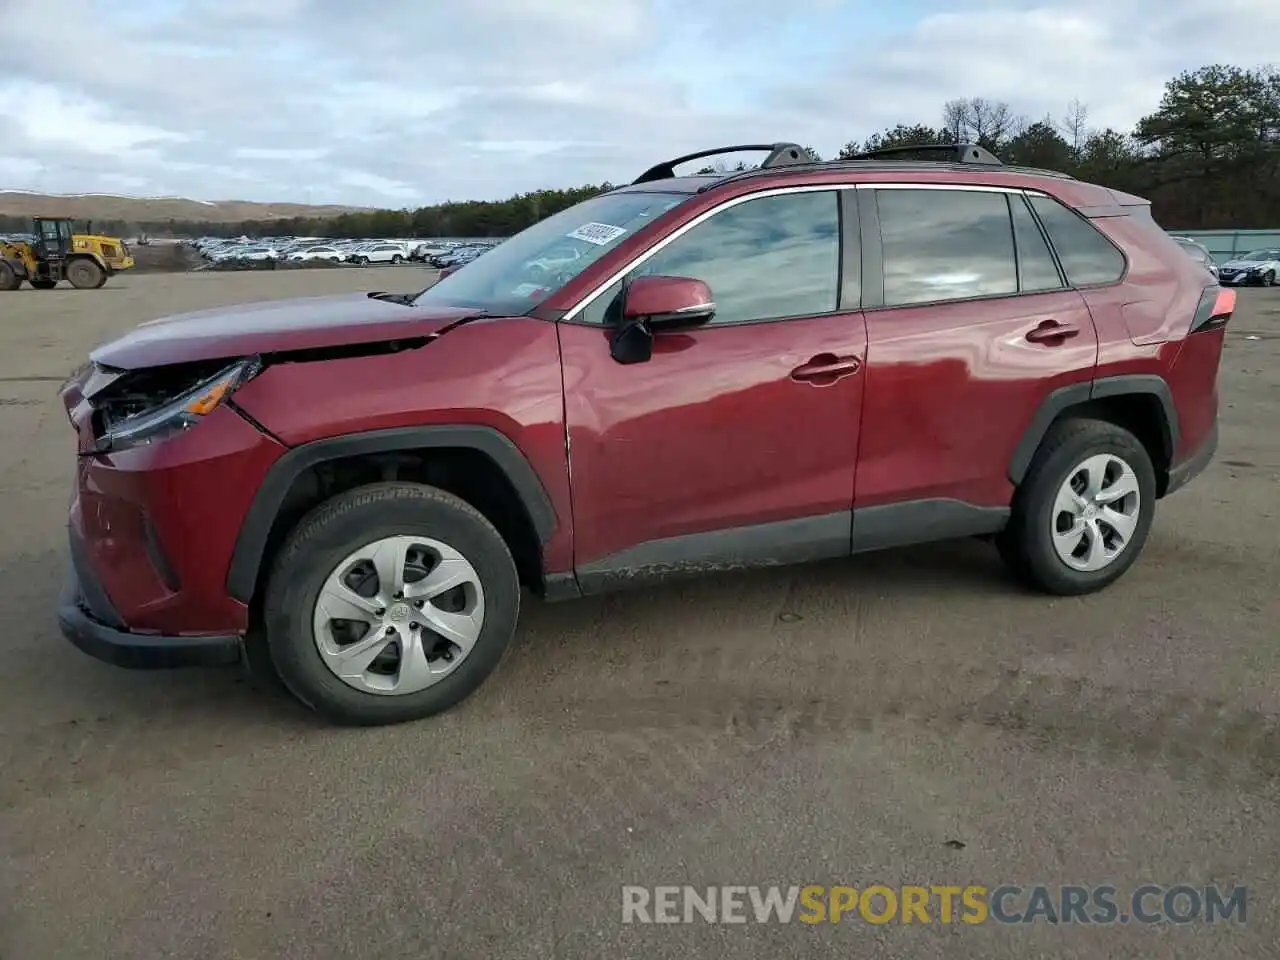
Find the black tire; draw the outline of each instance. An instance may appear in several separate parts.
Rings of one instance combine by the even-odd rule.
[[[398,254],[394,254],[391,260],[392,265],[400,265],[403,261],[403,257]]]
[[[1015,495],[1010,522],[997,538],[998,551],[1014,575],[1027,585],[1047,593],[1066,596],[1086,594],[1103,589],[1124,574],[1140,555],[1155,513],[1156,481],[1152,460],[1140,441],[1130,432],[1109,422],[1081,418],[1059,421],[1048,431]],[[1118,557],[1101,570],[1086,572],[1070,568],[1058,555],[1052,543],[1053,507],[1058,491],[1076,466],[1092,455],[1113,453],[1131,466],[1138,481],[1140,503],[1137,524],[1128,544]]]
[[[65,271],[66,277],[73,287],[80,289],[93,289],[101,287],[106,282],[106,273],[98,263],[93,260],[84,257],[71,260],[67,265]]]
[[[514,561],[502,537],[482,514],[457,497],[431,486],[397,482],[371,484],[336,496],[308,513],[292,532],[274,562],[265,593],[264,618],[268,648],[279,677],[296,698],[334,723],[350,725],[383,725],[420,719],[450,708],[471,694],[496,669],[513,635],[519,613],[520,589]],[[324,664],[314,642],[311,621],[317,596],[331,570],[353,551],[380,538],[415,533],[441,540],[463,553],[478,574],[484,591],[485,614],[481,632],[472,650],[449,675],[421,691],[400,696],[367,693],[345,684]]]
[[[15,269],[6,262],[0,261],[0,291],[13,291],[19,289],[22,282],[22,278]]]
[[[245,636],[241,667],[246,678],[251,686],[267,694],[285,696],[296,700],[281,679],[272,659],[263,629],[251,629]]]
[[[1270,287],[1274,285],[1276,280],[1276,275],[1274,271],[1268,271],[1262,278],[1262,286],[1266,287]]]
[[[50,290],[57,287],[58,281],[54,279],[29,279],[29,283],[34,289],[43,290]]]

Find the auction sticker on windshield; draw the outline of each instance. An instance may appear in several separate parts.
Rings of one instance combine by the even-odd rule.
[[[571,232],[567,236],[597,245],[606,245],[626,233],[626,228],[602,223],[590,222],[580,226]]]

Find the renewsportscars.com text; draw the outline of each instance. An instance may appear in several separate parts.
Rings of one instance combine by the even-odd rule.
[[[622,919],[624,923],[792,923],[817,924],[846,922],[922,924],[1028,924],[1038,922],[1076,924],[1178,924],[1246,921],[1247,887],[1142,884],[1124,894],[1113,885],[972,885],[832,886],[810,884],[789,886],[623,886],[622,891]]]

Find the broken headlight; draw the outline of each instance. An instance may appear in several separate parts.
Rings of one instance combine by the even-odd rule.
[[[234,391],[258,373],[262,366],[257,358],[248,358],[212,371],[207,364],[194,367],[158,368],[125,375],[93,399],[96,441],[90,453],[106,453],[152,442],[189,429],[227,400]]]

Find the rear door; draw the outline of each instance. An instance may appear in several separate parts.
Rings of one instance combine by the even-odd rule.
[[[1042,400],[1059,387],[1092,380],[1097,356],[1097,336],[1085,301],[1066,281],[1022,192],[1000,188],[877,184],[858,189],[865,252],[864,303],[868,335],[867,372],[855,504],[854,546],[859,549],[986,532],[1000,527],[1011,499],[1010,460]]]

